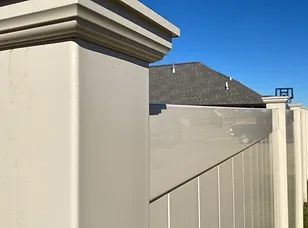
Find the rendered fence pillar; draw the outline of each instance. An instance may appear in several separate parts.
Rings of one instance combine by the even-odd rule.
[[[307,202],[307,162],[307,157],[308,159],[307,152],[307,122],[306,111],[303,107],[301,110],[301,143],[302,143],[301,147],[302,151],[302,155],[303,177],[303,194],[304,202]]]
[[[273,159],[273,166],[274,188],[274,201],[275,223],[275,227],[280,228],[287,228],[289,223],[288,220],[288,196],[287,173],[287,161],[286,138],[286,104],[289,98],[283,97],[265,97],[262,98],[268,109],[273,109],[273,127],[274,131],[272,135]]]
[[[302,171],[303,173],[302,163],[303,159],[302,158],[302,148],[301,135],[302,137],[301,130],[302,125],[301,120],[301,105],[299,104],[294,104],[290,105],[290,107],[292,111],[293,109],[294,119],[294,141],[295,163],[295,188],[296,196],[295,201],[296,219],[295,217],[296,224],[296,228],[303,228],[303,207],[304,203],[303,196],[303,178]]]
[[[172,37],[178,36],[179,30],[174,26],[137,1],[121,0],[115,1],[67,0],[34,0],[17,2],[5,1],[6,5],[0,8],[0,115],[1,119],[0,136],[0,227],[8,228],[148,228],[149,200],[149,180],[148,109],[149,105],[148,64],[162,58],[171,48]]]

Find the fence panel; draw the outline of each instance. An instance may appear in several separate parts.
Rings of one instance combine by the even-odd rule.
[[[156,176],[158,171],[164,173],[166,177],[161,179],[170,185],[155,186],[157,179],[150,179],[152,195],[150,210],[151,228],[212,227],[231,227],[236,228],[273,227],[274,217],[272,157],[271,140],[271,112],[267,110],[253,110],[254,113],[247,109],[199,108],[183,108],[172,106],[171,110],[165,110],[160,115],[151,117],[150,123],[151,135],[150,141],[151,165],[151,178],[158,178],[163,176]],[[248,135],[248,132],[255,132],[255,135]],[[182,168],[178,174],[173,172]],[[162,142],[158,143],[159,138]]]
[[[230,158],[204,173],[196,177],[162,197],[153,201],[150,207],[151,228],[170,228],[203,227],[228,227],[239,228],[244,227],[248,228],[257,227],[272,228],[274,219],[273,198],[271,194],[273,181],[272,173],[270,169],[270,146],[268,137],[236,155]],[[263,166],[262,172],[258,167]]]
[[[150,199],[153,200],[193,178],[197,176],[254,144],[268,136],[272,130],[272,114],[270,110],[262,109],[217,108],[201,107],[189,106],[191,107],[167,106],[167,110],[163,110],[161,114],[150,117]]]

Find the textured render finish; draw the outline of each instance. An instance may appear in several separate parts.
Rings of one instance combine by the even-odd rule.
[[[150,196],[152,200],[190,179],[195,176],[199,175],[203,172],[250,146],[263,138],[267,137],[271,131],[271,111],[263,109],[240,109],[187,106],[174,106],[168,105],[167,110],[163,110],[162,113],[156,116],[150,116]]]
[[[170,192],[163,197],[158,199],[151,203],[150,212],[154,219],[151,228],[156,228],[158,223],[163,225],[158,228],[198,227],[226,227],[230,228],[253,227],[261,227],[272,228],[274,219],[273,197],[271,195],[273,180],[273,173],[270,166],[271,160],[271,153],[269,136],[248,148],[231,158],[230,158],[204,173],[196,177],[182,186]],[[252,170],[256,166],[263,167],[264,170],[255,172]],[[253,226],[253,223],[258,223],[258,226]],[[254,157],[258,157],[258,160],[253,160]],[[255,195],[257,191],[262,194]],[[254,215],[256,209],[258,214]],[[256,190],[252,188],[255,186]]]

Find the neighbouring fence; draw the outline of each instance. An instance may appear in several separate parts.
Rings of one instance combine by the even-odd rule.
[[[295,160],[294,139],[294,124],[293,111],[287,109],[286,114],[286,127],[287,149],[287,166],[288,180],[287,178],[288,184],[288,190],[289,220],[289,227],[296,227],[296,192],[295,167]]]
[[[273,138],[278,131],[277,125],[273,125],[274,110],[266,109],[250,109],[183,106],[167,105],[159,114],[150,116],[150,228],[177,228],[224,227],[229,228],[252,227],[256,228],[263,227],[270,228],[275,227],[275,197],[274,178],[275,164],[273,160],[275,147]],[[288,195],[289,227],[297,227],[296,222],[296,195],[296,167],[294,144],[294,112],[287,109],[285,125],[286,133]]]

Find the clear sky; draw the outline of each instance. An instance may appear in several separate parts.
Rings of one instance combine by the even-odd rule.
[[[188,0],[140,0],[146,5],[176,25],[181,29],[181,37],[175,40],[173,50],[158,64],[190,62],[200,62],[243,83],[263,95],[269,95],[274,94],[274,89],[278,87],[294,87],[295,101],[307,105],[308,104],[308,1],[300,0]]]

